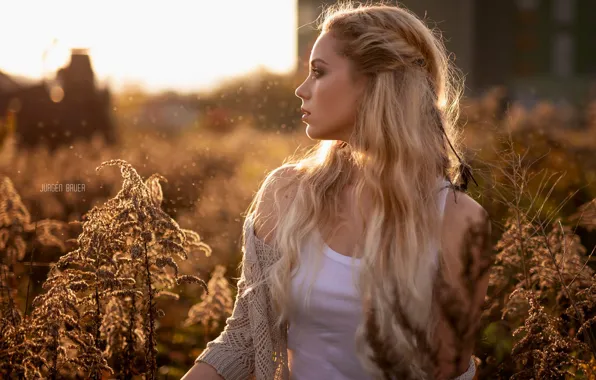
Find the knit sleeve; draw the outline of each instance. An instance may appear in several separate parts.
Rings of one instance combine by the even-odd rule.
[[[259,265],[254,254],[254,244],[249,238],[243,247],[243,255],[241,276],[237,284],[238,289],[232,314],[226,321],[226,325],[220,335],[214,340],[208,343],[205,349],[194,362],[202,361],[214,367],[218,374],[226,380],[247,380],[254,373],[255,359],[253,341],[253,331],[251,327],[249,307],[251,292],[246,293],[247,284],[253,283],[253,278],[258,271]]]
[[[473,356],[470,358],[468,370],[462,374],[452,379],[453,380],[473,380],[475,376],[476,372],[476,367],[475,362]]]

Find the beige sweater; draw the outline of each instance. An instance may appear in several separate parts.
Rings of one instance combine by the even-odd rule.
[[[241,276],[237,284],[238,292],[232,314],[226,321],[226,325],[219,337],[208,343],[205,349],[194,362],[201,361],[210,364],[226,380],[289,380],[289,374],[287,348],[287,327],[281,331],[274,328],[275,314],[272,307],[269,293],[265,287],[261,286],[254,288],[243,297],[241,296],[250,285],[261,279],[266,269],[280,257],[280,253],[255,236],[253,221],[248,217],[244,224],[244,236],[242,270]],[[474,361],[470,358],[470,365],[467,371],[453,380],[472,380],[475,373]]]

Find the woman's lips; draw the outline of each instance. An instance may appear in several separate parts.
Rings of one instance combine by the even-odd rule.
[[[302,108],[301,107],[302,114],[302,118],[303,120],[307,118],[310,114],[310,112]]]

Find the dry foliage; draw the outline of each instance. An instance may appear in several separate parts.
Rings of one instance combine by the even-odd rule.
[[[491,192],[494,201],[507,208],[508,212],[502,227],[502,234],[494,247],[495,259],[490,274],[489,290],[483,317],[485,324],[498,321],[510,331],[513,345],[511,350],[504,358],[486,357],[485,365],[493,377],[523,379],[551,379],[570,378],[593,379],[596,374],[596,344],[594,324],[596,313],[596,275],[590,264],[595,249],[588,251],[576,233],[576,228],[565,224],[579,219],[574,215],[566,222],[556,215],[576,193],[571,193],[559,204],[549,205],[549,199],[557,185],[564,176],[532,168],[538,161],[528,160],[526,153],[517,153],[510,139],[508,145],[510,149],[503,153],[501,163],[490,165],[493,174],[501,179],[502,183],[486,180],[492,184]],[[579,210],[587,210],[592,201]],[[508,338],[503,336],[496,339]]]
[[[224,276],[226,268],[218,264],[215,268],[207,285],[208,291],[202,295],[200,303],[195,304],[188,312],[188,316],[184,323],[185,327],[195,324],[203,324],[205,331],[205,340],[209,337],[210,332],[220,327],[223,316],[231,315],[233,307],[234,300],[230,284]]]
[[[210,249],[196,232],[180,228],[177,223],[161,209],[163,196],[159,182],[162,177],[155,174],[143,182],[133,167],[123,160],[110,160],[99,166],[98,171],[107,166],[119,166],[124,179],[121,191],[106,203],[95,207],[85,215],[81,233],[76,241],[77,248],[64,254],[51,268],[43,287],[45,292],[34,299],[31,315],[23,315],[14,303],[15,289],[12,285],[11,263],[24,258],[25,245],[15,245],[13,235],[26,231],[31,232],[36,230],[9,179],[4,178],[1,197],[3,227],[10,231],[3,245],[0,269],[0,329],[3,338],[0,344],[0,372],[3,378],[102,378],[106,375],[127,379],[140,375],[152,379],[157,378],[157,351],[156,332],[159,320],[165,313],[155,305],[158,297],[177,298],[176,294],[170,291],[176,286],[187,283],[205,283],[196,276],[179,274],[177,260],[186,260],[189,254],[211,254]],[[221,270],[216,273],[213,283],[221,284]],[[227,292],[212,285],[213,290]],[[53,242],[45,236],[42,241]]]

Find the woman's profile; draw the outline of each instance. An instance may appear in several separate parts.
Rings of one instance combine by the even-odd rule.
[[[472,356],[476,336],[452,329],[453,322],[443,313],[438,300],[438,287],[452,289],[466,317],[478,317],[488,286],[488,273],[478,265],[484,249],[471,247],[465,233],[474,225],[484,226],[485,237],[491,232],[486,211],[465,192],[472,171],[460,158],[455,124],[462,86],[450,64],[442,39],[405,8],[382,4],[355,6],[349,3],[330,6],[321,16],[320,33],[311,51],[309,75],[295,91],[301,101],[306,134],[317,143],[309,152],[282,165],[267,176],[254,198],[245,220],[242,269],[234,311],[221,335],[209,344],[183,379],[336,380],[377,379],[473,379],[476,370]],[[460,254],[467,249],[473,260],[466,262]]]

